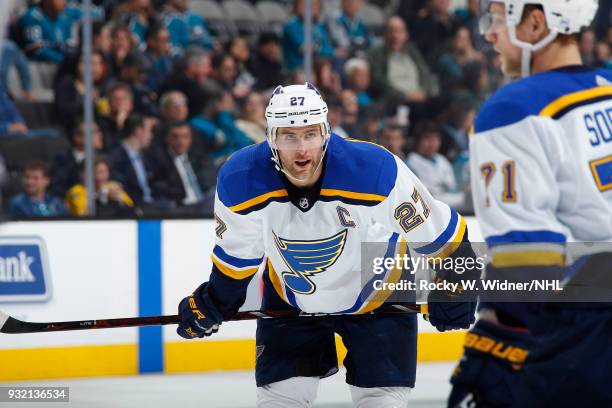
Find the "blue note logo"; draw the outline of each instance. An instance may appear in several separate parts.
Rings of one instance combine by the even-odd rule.
[[[290,240],[279,237],[274,234],[274,240],[278,250],[289,270],[281,274],[286,287],[296,293],[303,294],[312,294],[316,289],[316,284],[309,278],[313,275],[324,272],[335,263],[342,253],[345,246],[348,230],[347,228],[333,236],[317,240]]]
[[[45,301],[49,299],[51,294],[47,256],[43,240],[37,237],[0,237],[0,302],[31,301]]]

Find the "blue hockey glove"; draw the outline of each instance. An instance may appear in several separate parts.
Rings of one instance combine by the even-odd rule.
[[[468,329],[475,321],[475,314],[477,303],[475,296],[468,295],[456,294],[438,290],[430,292],[428,298],[428,320],[437,330],[442,332],[447,330]]]
[[[222,315],[214,304],[207,290],[208,282],[205,282],[190,295],[182,300],[179,305],[179,314],[181,321],[177,330],[177,334],[186,339],[201,338],[205,336],[209,336],[217,332],[219,327],[223,320]]]

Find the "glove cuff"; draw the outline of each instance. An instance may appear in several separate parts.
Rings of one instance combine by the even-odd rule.
[[[223,315],[217,307],[209,292],[209,282],[205,282],[194,291],[194,295],[196,302],[201,303],[208,312],[208,317],[212,320],[217,324],[221,324],[223,321]]]

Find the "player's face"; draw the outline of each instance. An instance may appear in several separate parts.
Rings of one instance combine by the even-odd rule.
[[[492,3],[490,7],[489,12],[486,17],[487,18],[486,27],[480,27],[484,31],[485,39],[491,43],[496,52],[500,54],[502,65],[502,70],[505,74],[513,77],[520,76],[521,70],[521,49],[512,43],[510,39],[506,23],[505,14],[505,6],[500,3]]]
[[[320,168],[319,164],[321,160],[324,141],[320,125],[312,125],[307,127],[279,128],[277,132],[276,145],[283,168],[291,175],[299,180],[304,180],[304,186],[315,182]]]

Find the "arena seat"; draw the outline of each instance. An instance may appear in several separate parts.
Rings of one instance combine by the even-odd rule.
[[[261,21],[255,8],[249,3],[243,0],[228,0],[222,2],[222,7],[224,11],[225,15],[228,20],[231,20],[238,30],[239,33],[252,39],[258,35],[260,31]]]

